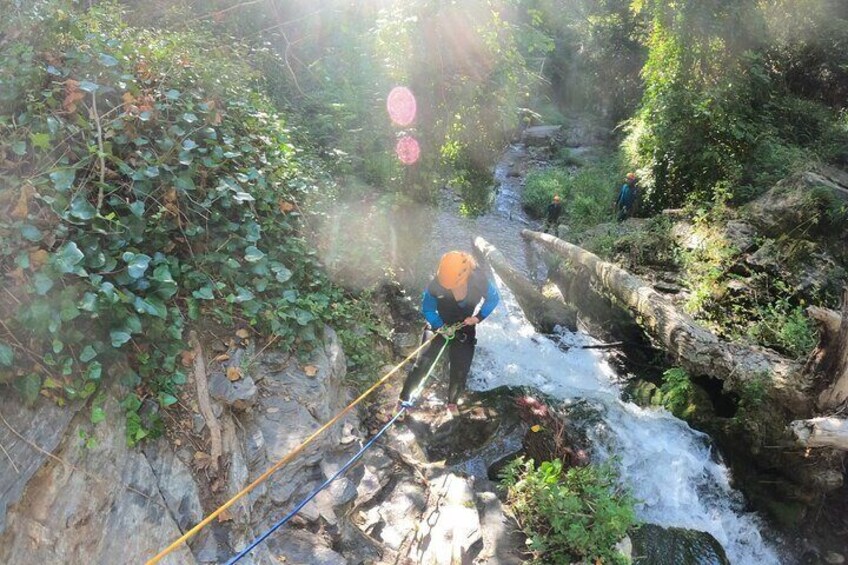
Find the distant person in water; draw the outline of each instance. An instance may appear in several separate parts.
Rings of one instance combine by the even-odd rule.
[[[636,180],[636,175],[633,173],[628,173],[625,182],[620,188],[618,192],[614,207],[617,221],[621,222],[630,217],[634,214],[637,203],[639,189]]]
[[[490,315],[501,299],[494,282],[469,254],[459,251],[452,251],[442,256],[437,273],[423,293],[422,312],[428,324],[422,340],[427,341],[440,330],[449,336],[448,328],[461,323],[461,327],[454,332],[448,347],[448,357],[450,376],[447,402],[449,411],[455,415],[460,397],[464,392],[476,345],[476,326]],[[446,335],[438,333],[425,349],[421,351],[404,384],[400,397],[400,402],[407,402],[435,361],[446,340]]]
[[[553,232],[554,235],[557,235],[557,229],[562,211],[562,207],[561,200],[559,195],[555,195],[552,201],[548,206],[546,212],[546,218],[544,226],[544,230],[547,234]]]

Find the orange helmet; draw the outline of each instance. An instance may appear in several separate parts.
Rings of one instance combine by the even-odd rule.
[[[443,255],[438,266],[437,279],[440,285],[446,289],[451,290],[455,289],[466,282],[476,265],[473,259],[469,254],[458,251],[452,251]]]
[[[560,200],[561,200],[559,195],[555,195],[553,198],[553,201],[556,202],[560,202]]]
[[[636,178],[636,177],[635,173],[631,172],[626,174],[626,179],[629,181],[635,180]]]

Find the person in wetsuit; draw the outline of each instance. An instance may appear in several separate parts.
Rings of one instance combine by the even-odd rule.
[[[633,215],[635,211],[638,202],[639,190],[636,179],[635,173],[628,173],[626,177],[626,181],[620,188],[614,206],[616,213],[616,218],[618,222],[622,222]]]
[[[561,200],[559,195],[554,195],[552,202],[548,206],[546,210],[546,218],[543,230],[547,233],[553,233],[553,235],[557,235],[557,228],[562,211],[562,207]]]
[[[442,256],[436,275],[423,293],[422,312],[428,323],[422,340],[427,341],[440,330],[446,331],[450,326],[462,323],[448,346],[449,377],[448,410],[455,414],[461,396],[464,392],[476,345],[476,326],[493,312],[500,299],[495,283],[469,254],[459,251],[452,251]],[[401,403],[406,403],[436,359],[446,340],[445,336],[440,333],[420,352],[404,384],[400,397]]]

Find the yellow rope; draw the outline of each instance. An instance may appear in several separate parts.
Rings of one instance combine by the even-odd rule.
[[[440,334],[437,333],[424,342],[414,351],[356,399],[294,449],[230,499],[154,557],[147,561],[145,565],[155,565],[206,526],[241,498],[266,480],[275,472],[304,450],[315,438],[328,428],[337,422],[374,391],[382,385]]]

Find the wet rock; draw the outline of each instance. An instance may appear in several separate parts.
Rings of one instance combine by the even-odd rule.
[[[548,146],[552,145],[561,129],[561,126],[534,126],[525,129],[522,133],[521,138],[525,145],[530,146]]]
[[[427,492],[425,488],[409,479],[401,477],[389,496],[379,505],[372,508],[363,515],[365,531],[375,538],[380,540],[391,549],[395,551],[399,550],[403,544],[418,525],[421,514],[427,507]]]
[[[631,538],[633,546],[634,565],[730,565],[724,549],[718,541],[709,533],[679,528],[665,528],[652,524],[644,524],[631,534]]]
[[[12,427],[33,443],[52,453],[64,436],[69,425],[82,404],[72,404],[61,408],[41,398],[33,408],[26,407],[17,395],[8,387],[2,386],[0,390],[0,411]],[[17,437],[4,425],[0,425],[0,443],[9,455],[0,457],[0,535],[6,528],[7,507],[13,505],[19,501],[28,482],[44,463],[47,459],[47,455],[31,447]]]
[[[755,243],[755,239],[757,235],[756,230],[749,224],[743,221],[735,220],[730,220],[724,227],[724,236],[728,244],[733,248],[741,252],[744,252],[753,247]]]
[[[348,565],[348,560],[338,553],[332,550],[326,540],[319,535],[302,530],[290,529],[283,535],[270,537],[267,541],[269,552],[272,555],[285,557],[284,561],[276,559],[269,563],[283,563],[287,565]]]
[[[315,350],[306,365],[314,366],[318,371],[310,378],[299,364],[292,360],[283,365],[278,358],[271,357],[269,362],[260,357],[258,371],[264,373],[263,391],[250,417],[244,419],[243,423],[247,437],[263,437],[265,457],[268,462],[275,462],[281,459],[345,406],[348,401],[348,394],[343,384],[345,361],[338,338],[332,329],[326,328],[325,347]],[[267,483],[271,499],[275,504],[284,506],[292,504],[296,496],[308,492],[308,485],[322,477],[317,467],[327,452],[339,444],[344,425],[337,425],[322,434],[285,468],[285,473],[275,474]],[[263,471],[262,466],[250,468],[254,474]],[[257,453],[249,455],[250,460],[262,459]]]
[[[477,562],[489,565],[519,565],[524,562],[522,551],[526,549],[525,538],[514,520],[507,515],[499,498],[496,493],[496,486],[492,481],[476,481],[476,503],[483,540],[483,547],[477,558]]]
[[[815,294],[825,291],[837,292],[846,272],[837,262],[831,254],[815,243],[799,239],[793,241],[788,247],[786,241],[776,240],[767,240],[756,252],[749,254],[744,261],[751,269],[777,275],[789,282],[796,293],[811,293]]]
[[[223,372],[217,371],[209,374],[209,391],[211,397],[231,407],[236,410],[245,410],[255,404],[257,398],[258,390],[254,381],[249,375],[236,381],[230,381]]]
[[[28,483],[24,496],[18,504],[10,505],[7,516],[7,528],[0,537],[0,563],[140,563],[157,553],[165,542],[176,539],[181,532],[168,504],[159,491],[159,481],[150,462],[141,451],[127,447],[124,411],[114,399],[118,392],[109,395],[104,405],[107,425],[91,426],[88,414],[81,412],[75,416],[64,439],[55,451],[56,455],[83,471],[71,471],[53,461],[46,462]],[[184,546],[161,561],[168,564],[193,564],[196,560]],[[191,514],[192,497],[184,499],[171,491],[172,502],[185,517]],[[164,483],[176,489],[181,482],[179,467],[172,459],[171,471]],[[80,439],[80,431],[94,440],[87,449]],[[162,454],[160,469],[168,467]],[[21,426],[22,433],[30,433],[28,426]]]
[[[226,483],[226,495],[231,498],[248,484],[250,473],[243,448],[244,443],[238,436],[232,416],[228,415],[223,420],[222,441],[225,453],[229,455]],[[236,523],[241,524],[250,524],[252,515],[252,502],[266,494],[266,487],[263,483],[255,489],[250,495],[239,500],[233,505],[230,513]]]
[[[430,482],[430,498],[435,497],[438,503],[429,507],[420,521],[410,556],[415,563],[470,563],[483,548],[483,539],[471,479],[464,478],[452,473],[448,473]]]
[[[367,503],[380,493],[385,486],[390,482],[394,465],[392,459],[386,455],[382,449],[377,448],[370,450],[364,454],[361,465],[363,470],[363,474],[357,485],[357,495],[354,505],[357,507]]]
[[[144,445],[143,451],[156,477],[158,488],[179,528],[185,531],[204,518],[198,489],[190,470],[177,456],[163,437]]]

